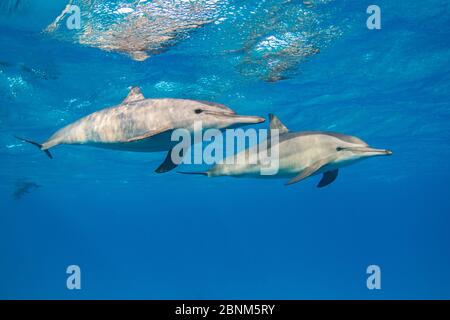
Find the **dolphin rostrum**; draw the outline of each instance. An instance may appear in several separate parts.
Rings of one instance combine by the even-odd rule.
[[[332,132],[315,131],[297,132],[290,132],[284,124],[274,115],[270,113],[270,131],[278,130],[279,135],[278,144],[278,172],[274,175],[261,175],[261,164],[259,160],[254,164],[249,164],[244,161],[230,161],[226,158],[220,163],[205,172],[179,172],[185,174],[196,174],[205,175],[210,177],[223,176],[265,178],[288,178],[286,185],[295,183],[314,175],[322,174],[323,175],[317,187],[322,188],[333,182],[337,177],[339,168],[353,164],[361,160],[376,156],[392,155],[392,151],[385,149],[377,149],[369,147],[367,143],[356,137]],[[244,159],[257,153],[261,149],[254,146],[231,156],[237,159]],[[267,148],[269,152],[275,144]]]
[[[168,151],[165,161],[155,171],[160,173],[172,170],[176,165],[171,159],[171,148],[177,143],[171,140],[171,133],[175,130],[181,128],[194,132],[194,122],[201,122],[204,129],[212,128],[220,129],[264,122],[265,118],[254,116],[244,116],[238,115],[231,109],[221,104],[205,101],[182,99],[145,99],[139,87],[133,87],[126,98],[121,104],[92,113],[62,128],[56,132],[46,141],[42,144],[15,136],[20,140],[33,144],[46,153],[48,157],[53,158],[48,149],[61,144],[86,145],[110,149],[139,152],[155,152]]]

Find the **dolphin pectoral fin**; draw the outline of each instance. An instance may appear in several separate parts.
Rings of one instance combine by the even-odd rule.
[[[121,141],[119,142],[124,143],[129,143],[141,141],[155,136],[166,132],[170,130],[172,130],[172,128],[167,127],[160,129],[156,130],[152,130],[145,133],[141,135],[137,136]]]
[[[161,164],[155,171],[157,173],[164,173],[172,170],[179,165],[175,163],[172,160],[172,150],[173,149],[169,150],[164,161]]]
[[[298,175],[293,178],[286,183],[286,185],[290,185],[298,182],[312,175],[324,165],[321,163],[316,163],[308,167],[304,170]]]
[[[333,158],[334,157],[330,156],[316,162],[311,165],[303,170],[302,172],[287,182],[286,185],[290,185],[300,181],[314,174],[315,173],[325,165],[330,162]]]
[[[337,178],[338,174],[338,169],[333,170],[329,171],[328,171],[323,174],[322,178],[318,184],[317,187],[320,188],[324,187],[332,183]]]
[[[130,91],[127,96],[123,101],[124,104],[130,103],[135,101],[144,100],[145,98],[141,91],[141,90],[139,87],[135,86],[130,89]]]

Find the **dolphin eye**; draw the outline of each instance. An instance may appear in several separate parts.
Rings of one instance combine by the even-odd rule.
[[[205,110],[200,109],[196,109],[193,111],[197,114],[199,114],[203,112]]]
[[[336,151],[342,151],[346,149],[342,147],[338,147],[337,146]]]

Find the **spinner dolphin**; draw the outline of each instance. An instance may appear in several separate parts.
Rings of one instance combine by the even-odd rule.
[[[317,186],[320,188],[328,185],[336,179],[340,168],[353,164],[361,160],[374,157],[391,155],[392,151],[385,149],[378,149],[370,147],[367,143],[356,137],[332,132],[315,131],[297,132],[292,132],[274,115],[270,113],[270,130],[278,129],[279,137],[277,145],[279,155],[278,172],[274,175],[261,175],[261,164],[260,160],[255,164],[251,164],[244,161],[230,161],[226,158],[221,163],[214,166],[206,172],[179,172],[186,174],[196,174],[205,175],[210,177],[223,176],[265,178],[288,178],[287,186],[312,176],[322,174],[322,178]],[[231,157],[238,159],[247,159],[253,157],[252,153],[260,152],[259,146],[253,146]],[[262,159],[257,156],[253,158]]]
[[[95,147],[136,152],[157,152],[168,151],[166,159],[155,171],[159,173],[170,171],[177,165],[171,161],[171,149],[175,144],[171,139],[171,133],[175,130],[181,128],[194,132],[194,122],[201,122],[204,129],[212,128],[222,129],[264,122],[264,118],[255,116],[246,116],[238,115],[231,109],[221,104],[205,101],[182,99],[145,99],[139,87],[133,87],[126,98],[121,104],[92,113],[58,130],[47,140],[41,144],[24,138],[16,137],[21,140],[35,145],[52,158],[49,149],[62,144],[71,145],[87,145]]]

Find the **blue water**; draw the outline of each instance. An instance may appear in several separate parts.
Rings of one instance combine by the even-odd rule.
[[[300,1],[220,1],[211,15],[213,21],[181,36],[175,43],[144,61],[135,61],[126,55],[79,43],[78,38],[65,29],[50,34],[41,31],[64,9],[65,1],[22,1],[18,9],[0,14],[0,298],[65,298],[233,299],[382,298],[450,298],[450,196],[449,192],[450,168],[450,9],[446,1],[375,1],[381,8],[382,30],[368,30],[366,9],[373,1],[314,1],[310,9]],[[15,134],[42,141],[59,128],[87,114],[123,101],[131,85],[139,85],[146,97],[166,97],[200,99],[223,103],[243,114],[266,115],[273,111],[292,131],[329,130],[358,136],[374,146],[393,149],[394,156],[371,159],[341,170],[338,180],[326,188],[316,189],[318,176],[287,187],[282,180],[211,178],[180,175],[174,172],[159,175],[153,172],[166,155],[158,153],[140,154],[73,146],[56,146],[51,161],[35,148],[13,138]],[[281,58],[287,65],[280,79],[270,79],[271,62],[262,58],[257,46],[287,34],[302,34],[304,45],[321,51],[301,59],[285,53]],[[66,267],[74,264],[81,267],[81,290],[66,289]],[[366,267],[373,264],[381,267],[381,290],[366,289]],[[31,181],[41,185],[18,200],[13,197],[18,182]],[[85,19],[119,19],[116,14],[92,9]],[[104,4],[113,11],[134,1],[113,1]],[[265,47],[262,52],[278,50]]]

